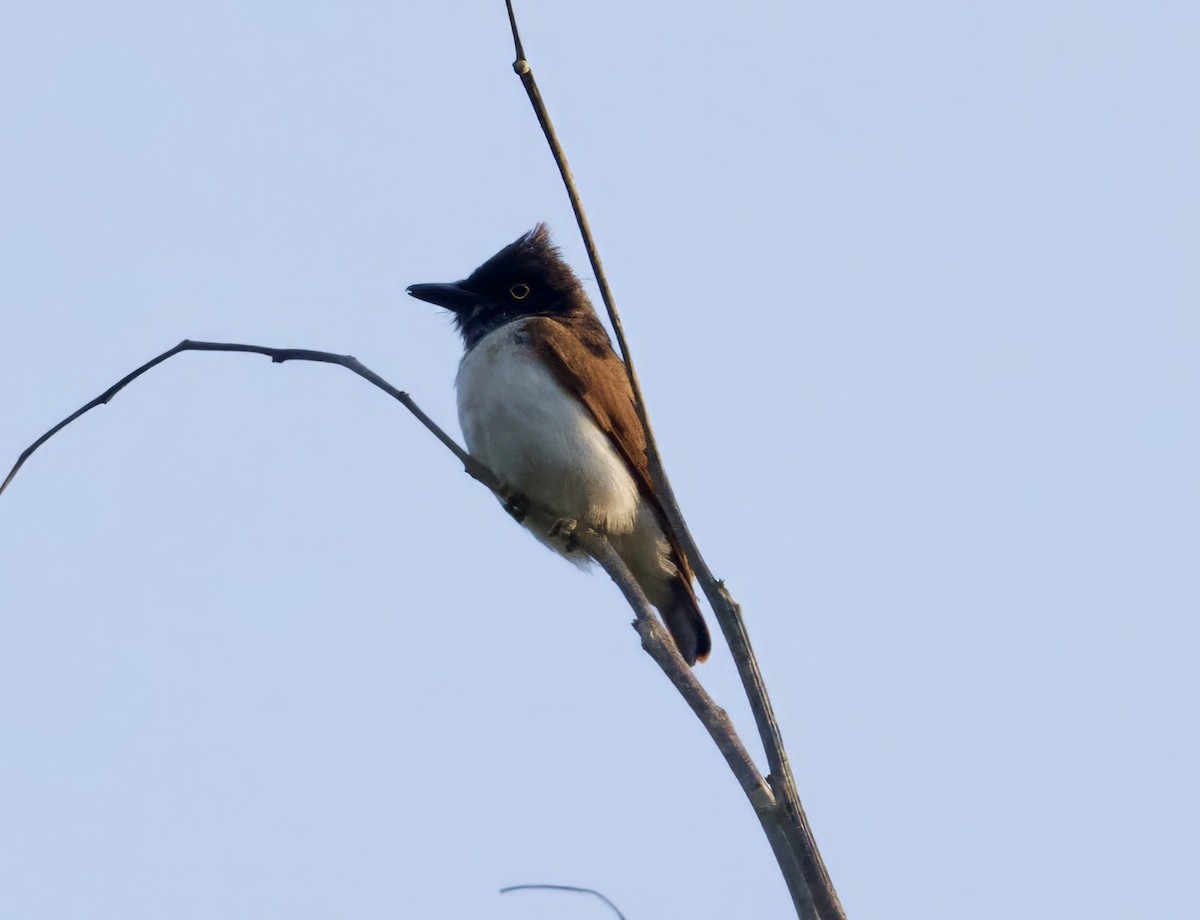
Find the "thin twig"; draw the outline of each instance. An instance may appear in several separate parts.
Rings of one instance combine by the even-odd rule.
[[[805,876],[814,893],[821,917],[825,920],[844,920],[845,914],[818,849],[797,792],[780,729],[739,608],[722,581],[718,580],[706,563],[686,523],[662,463],[624,331],[570,167],[524,53],[511,0],[505,0],[517,56],[512,67],[521,80],[560,173],[576,218],[593,271],[622,355],[634,395],[635,405],[646,432],[648,463],[660,503],[716,615],[741,678],[768,758],[769,780],[779,802],[781,828],[800,854]]]
[[[535,890],[549,890],[591,894],[603,901],[616,915],[621,920],[627,920],[614,903],[601,893],[593,889],[574,886],[546,884],[526,884],[511,886],[500,889],[500,893],[504,894],[516,891]]]
[[[502,491],[499,481],[488,468],[474,459],[421,410],[407,393],[399,390],[351,356],[305,349],[281,348],[235,343],[225,343],[186,340],[143,364],[46,432],[23,451],[0,487],[1,495],[29,457],[56,433],[90,410],[107,403],[126,386],[154,367],[177,354],[188,351],[254,353],[270,357],[275,364],[296,360],[333,364],[344,367],[371,383],[401,403],[461,461],[467,474],[498,494]]]

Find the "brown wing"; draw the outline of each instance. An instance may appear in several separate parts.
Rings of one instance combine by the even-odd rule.
[[[578,397],[629,465],[644,495],[654,504],[685,579],[690,583],[693,576],[690,566],[664,515],[649,472],[644,429],[639,419],[624,364],[612,349],[607,334],[593,314],[558,318],[536,317],[526,327],[535,346],[564,389]]]

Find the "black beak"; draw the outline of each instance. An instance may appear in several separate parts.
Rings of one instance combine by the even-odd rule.
[[[433,283],[429,284],[417,284],[407,287],[407,293],[411,296],[457,313],[467,312],[486,301],[485,297],[463,288],[460,284],[450,284]]]

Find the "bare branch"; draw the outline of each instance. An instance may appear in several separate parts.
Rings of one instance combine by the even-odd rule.
[[[528,884],[511,886],[500,889],[500,893],[504,894],[516,891],[533,890],[549,890],[591,894],[603,901],[616,915],[621,920],[625,920],[624,916],[614,903],[601,893],[593,889],[573,886],[546,884]]]
[[[523,50],[511,0],[506,1],[517,59],[512,67],[520,77],[561,174],[630,379],[637,410],[645,428],[650,470],[662,507],[716,615],[738,669],[767,755],[769,774],[765,782],[737,736],[726,714],[712,701],[683,662],[623,564],[603,538],[596,535],[589,549],[625,594],[638,619],[634,622],[643,644],[705,725],[749,798],[773,848],[801,919],[844,920],[844,913],[818,849],[798,795],[778,725],[739,608],[722,581],[714,578],[687,526],[664,470],[620,319],[574,180]],[[506,497],[497,477],[467,453],[403,393],[350,356],[307,350],[185,340],[136,369],[38,438],[22,453],[0,487],[1,495],[30,456],[57,432],[94,407],[107,403],[128,384],[167,359],[184,351],[254,352],[271,358],[276,364],[295,359],[343,366],[398,400],[462,462],[466,472],[501,497]]]
[[[635,613],[634,627],[641,637],[643,647],[659,665],[709,732],[756,811],[770,811],[775,804],[772,792],[738,737],[726,712],[715,703],[683,659],[640,588],[623,561],[604,536],[589,528],[580,528],[574,533],[581,545],[614,581]]]
[[[344,367],[371,383],[401,403],[462,462],[466,473],[499,495],[502,490],[499,481],[488,468],[474,459],[421,410],[407,394],[399,390],[351,356],[304,349],[281,348],[235,343],[220,343],[184,340],[136,369],[42,435],[22,453],[0,487],[1,495],[29,457],[43,444],[59,431],[93,408],[106,404],[125,387],[151,369],[177,354],[188,351],[255,353],[270,357],[274,364],[288,361],[306,361],[332,364]]]
[[[780,827],[802,859],[805,876],[824,920],[844,920],[845,914],[825,866],[798,795],[777,720],[738,605],[706,563],[686,523],[663,466],[623,328],[570,167],[524,53],[511,0],[505,0],[517,56],[512,67],[521,80],[560,173],[576,218],[630,381],[638,414],[645,427],[649,467],[661,505],[689,560],[721,626],[745,689],[768,758],[769,779],[778,801]]]
[[[744,791],[761,823],[778,863],[800,920],[818,920],[819,915],[804,873],[799,851],[780,825],[778,802],[742,743],[726,712],[715,703],[679,654],[665,629],[654,615],[647,599],[621,559],[603,536],[589,529],[575,532],[583,546],[619,587],[636,615],[633,625],[641,637],[643,649],[654,659],[706,728]]]
[[[642,591],[604,537],[591,529],[581,528],[575,532],[582,545],[610,575],[622,591],[637,616],[635,624],[646,648],[660,664],[707,728],[757,810],[769,809],[774,803],[774,797],[734,730],[727,714],[714,703],[683,660],[654,614]],[[399,390],[351,356],[307,349],[279,348],[238,343],[220,343],[185,340],[136,369],[45,433],[23,452],[5,481],[5,487],[30,455],[49,438],[88,411],[107,402],[128,385],[149,370],[173,356],[188,351],[251,353],[270,357],[274,363],[306,361],[338,365],[352,371],[399,401],[412,413],[462,462],[467,473],[499,496],[505,496],[505,491],[496,476],[485,466],[474,459],[421,410],[407,393]],[[547,529],[558,520],[555,516],[535,505],[527,508],[526,519],[546,524]]]

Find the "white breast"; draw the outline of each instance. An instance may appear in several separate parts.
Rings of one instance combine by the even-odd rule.
[[[501,480],[553,514],[585,522],[614,535],[632,530],[640,498],[637,486],[624,460],[597,425],[584,405],[567,393],[535,357],[520,321],[491,332],[463,357],[456,380],[459,418],[469,452],[489,467]]]

